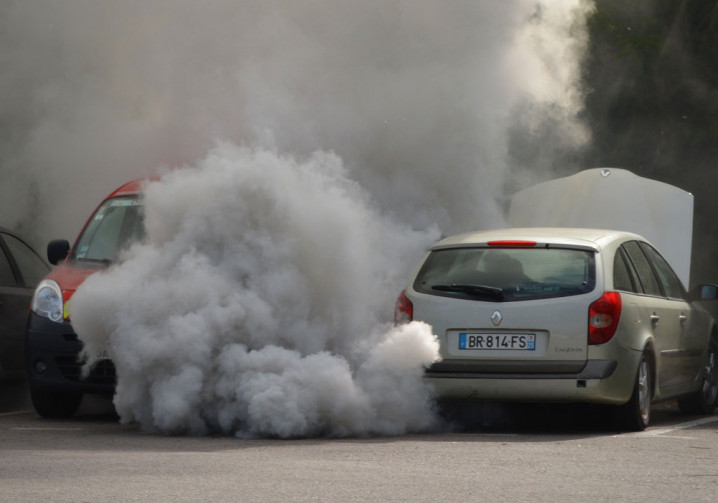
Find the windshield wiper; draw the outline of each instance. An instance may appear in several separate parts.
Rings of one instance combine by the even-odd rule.
[[[79,257],[74,260],[80,261],[99,263],[109,266],[109,265],[113,263],[111,259],[103,258],[101,259],[99,258]]]
[[[464,293],[472,296],[487,297],[502,301],[504,297],[503,291],[501,288],[484,285],[472,284],[451,284],[449,285],[432,285],[430,289],[440,291]]]

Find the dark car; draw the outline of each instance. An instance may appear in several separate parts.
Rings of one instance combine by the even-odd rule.
[[[26,329],[26,358],[31,399],[38,414],[44,417],[68,417],[75,413],[85,393],[113,395],[116,383],[114,364],[108,359],[101,359],[85,376],[82,370],[83,362],[78,358],[83,346],[73,329],[67,307],[72,296],[81,283],[90,275],[106,268],[117,259],[121,251],[144,236],[141,192],[142,180],[124,184],[105,198],[88,220],[73,246],[66,240],[52,240],[48,246],[48,260],[57,265],[38,285],[34,294]]]
[[[20,379],[23,375],[25,366],[24,345],[24,330],[34,289],[40,281],[50,271],[50,266],[24,241],[16,234],[6,229],[0,228],[0,379]]]

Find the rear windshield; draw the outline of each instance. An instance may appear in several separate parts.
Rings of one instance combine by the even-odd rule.
[[[91,218],[80,237],[74,249],[72,258],[79,260],[93,261],[105,263],[113,262],[118,258],[121,251],[127,248],[133,243],[144,239],[144,225],[142,213],[142,202],[140,198],[136,197],[120,197],[107,200],[102,204]]]
[[[584,294],[593,290],[595,286],[595,267],[594,252],[586,250],[546,248],[461,248],[436,250],[431,252],[418,274],[413,286],[416,291],[431,294],[487,301],[522,301]]]

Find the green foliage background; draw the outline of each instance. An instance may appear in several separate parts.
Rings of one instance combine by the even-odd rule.
[[[591,132],[592,140],[578,151],[570,148],[556,150],[546,145],[560,145],[559,133],[551,130],[551,119],[542,118],[542,126],[529,140],[520,126],[511,139],[510,153],[514,166],[522,166],[525,170],[538,169],[556,176],[565,176],[586,168],[610,166],[628,169],[638,175],[669,183],[693,193],[695,198],[692,273],[692,283],[718,282],[718,0],[595,0],[595,9],[588,17],[589,47],[583,63],[582,81],[585,104],[582,119]]]
[[[585,156],[587,165],[627,167],[637,174],[673,184],[695,194],[693,282],[718,281],[718,0],[655,0],[649,1],[597,0],[595,11],[588,20],[590,39],[589,55],[585,62],[586,117],[593,134],[592,144]]]

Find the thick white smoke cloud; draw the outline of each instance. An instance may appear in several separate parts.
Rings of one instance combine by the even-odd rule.
[[[415,232],[377,213],[364,189],[346,177],[346,171],[337,155],[317,152],[301,162],[268,149],[255,150],[222,143],[197,167],[173,171],[146,187],[147,244],[137,246],[114,268],[89,278],[76,292],[71,305],[72,322],[91,356],[106,349],[117,366],[119,382],[115,404],[123,421],[136,421],[152,431],[199,433],[210,431],[281,436],[395,434],[430,428],[435,423],[429,390],[420,380],[423,368],[438,358],[438,343],[427,325],[415,323],[399,328],[383,324],[391,310],[399,281],[427,244],[438,237],[437,231]]]
[[[385,326],[403,280],[426,244],[442,233],[501,226],[507,176],[542,179],[520,166],[509,170],[507,128],[519,128],[527,139],[550,118],[560,149],[580,147],[587,138],[581,121],[580,58],[586,43],[582,20],[590,5],[587,0],[434,1],[421,0],[362,2],[346,0],[274,1],[39,0],[0,4],[0,64],[0,90],[7,99],[0,104],[0,208],[5,225],[25,231],[41,245],[49,238],[73,236],[105,193],[130,179],[183,164],[147,189],[148,245],[136,247],[122,264],[85,282],[72,301],[73,322],[89,353],[106,347],[115,359],[120,377],[116,403],[123,419],[165,432],[223,431],[249,435],[386,434],[427,429],[434,423],[430,398],[420,381],[421,368],[437,355],[430,328],[416,324],[399,330]],[[553,141],[537,150],[551,153]]]
[[[506,130],[521,107],[520,127],[529,134],[549,116],[557,133],[552,138],[567,149],[585,141],[585,130],[577,118],[582,106],[577,84],[585,36],[582,21],[589,0],[531,0],[479,1],[389,0],[385,1],[313,0],[299,2],[239,0],[105,0],[0,2],[0,94],[0,212],[4,225],[21,230],[41,246],[53,237],[73,238],[100,197],[129,179],[153,173],[159,165],[196,164],[220,138],[240,144],[254,144],[270,131],[280,151],[305,156],[316,150],[335,151],[381,209],[418,228],[438,224],[445,233],[502,225],[502,211],[495,201],[501,198],[508,173]],[[510,173],[513,177],[525,174],[521,168]]]

